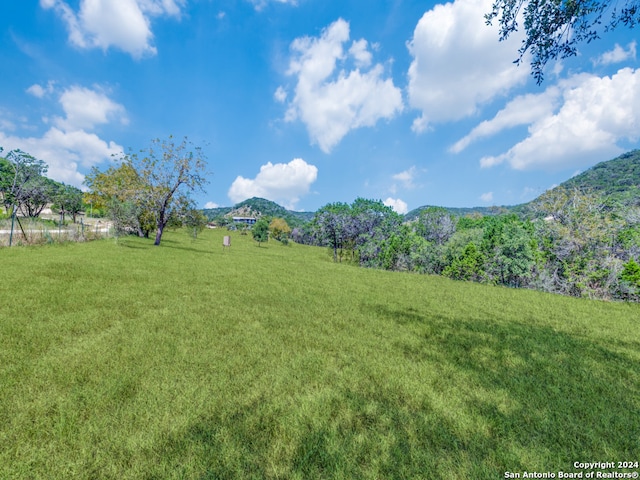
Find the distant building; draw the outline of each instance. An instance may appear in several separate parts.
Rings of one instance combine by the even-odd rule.
[[[252,225],[256,223],[256,218],[254,217],[239,217],[233,216],[235,217],[232,217],[234,223],[242,223],[250,225]]]

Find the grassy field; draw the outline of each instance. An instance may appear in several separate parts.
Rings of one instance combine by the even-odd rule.
[[[0,249],[0,479],[111,479],[352,478],[497,479],[509,472],[575,471],[573,461],[640,461],[640,305],[605,303],[447,280],[437,277],[369,270],[333,263],[325,250],[297,245],[286,247],[272,241],[260,248],[247,236],[234,235],[232,248],[222,251],[222,231],[206,231],[195,241],[182,232],[167,233],[159,248],[149,240],[130,238],[75,244]]]

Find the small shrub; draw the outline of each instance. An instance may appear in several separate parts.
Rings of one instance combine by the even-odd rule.
[[[636,288],[640,288],[640,265],[633,260],[635,259],[630,259],[624,266],[622,271],[620,275],[621,280],[628,283]]]

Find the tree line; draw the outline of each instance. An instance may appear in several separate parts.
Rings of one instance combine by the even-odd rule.
[[[351,204],[332,203],[321,207],[310,224],[292,231],[291,239],[299,243],[328,247],[335,262],[348,262],[367,267],[441,275],[454,279],[541,290],[573,296],[605,299],[640,300],[640,211],[638,206],[611,205],[602,197],[575,189],[557,188],[547,192],[531,204],[527,218],[511,213],[489,216],[478,215],[455,217],[442,208],[433,207],[423,210],[417,219],[409,222],[381,202],[359,198]]]
[[[154,245],[159,245],[165,228],[169,226],[186,226],[194,229],[194,235],[206,225],[207,219],[196,207],[189,194],[206,184],[205,172],[206,160],[200,148],[194,146],[185,138],[178,143],[171,136],[165,140],[154,139],[147,149],[122,155],[115,159],[115,164],[103,171],[94,167],[83,181],[88,189],[85,194],[78,188],[53,181],[45,176],[48,169],[46,163],[21,150],[13,150],[4,158],[0,158],[0,196],[7,215],[15,219],[18,214],[29,217],[38,217],[48,204],[62,215],[71,214],[75,223],[77,215],[88,205],[97,210],[104,210],[112,221],[116,235],[134,233],[144,237],[155,235]]]
[[[529,205],[525,212],[457,217],[438,207],[427,208],[409,222],[380,201],[358,198],[352,203],[329,203],[316,212],[312,221],[291,231],[283,219],[263,219],[254,226],[254,237],[259,243],[267,240],[267,231],[284,244],[290,239],[298,243],[328,247],[335,262],[349,262],[365,267],[443,275],[454,279],[541,290],[573,296],[640,301],[640,205],[616,203],[609,197],[576,188],[560,187],[547,192]],[[181,143],[170,138],[163,141],[154,139],[148,149],[120,156],[116,164],[103,171],[94,168],[84,181],[89,190],[84,195],[85,201],[108,210],[117,234],[124,233],[148,237],[155,233],[154,245],[159,245],[165,228],[169,226],[186,226],[194,229],[194,236],[206,224],[207,218],[193,203],[190,194],[205,185],[205,158],[199,148],[193,148],[186,138]],[[79,189],[52,181],[44,176],[47,170],[45,163],[20,150],[14,150],[0,160],[0,194],[6,212],[14,217],[19,210],[23,216],[38,216],[47,204],[53,202],[61,213],[75,215],[83,209],[83,194]]]
[[[51,205],[53,211],[59,212],[64,222],[65,215],[71,215],[75,223],[77,215],[83,210],[83,195],[81,190],[73,186],[58,182],[48,178],[45,175],[48,169],[46,163],[21,150],[12,150],[4,157],[0,157],[0,199],[7,216],[15,218],[18,213],[24,217],[34,218],[39,216],[47,205]],[[0,146],[0,154],[4,150]]]

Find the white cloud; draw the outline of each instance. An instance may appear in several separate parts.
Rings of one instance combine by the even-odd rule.
[[[422,114],[414,122],[412,130],[417,133],[425,132],[429,123],[456,120],[476,113],[478,106],[506,93],[514,87],[525,82],[529,75],[528,68],[519,68],[513,63],[521,38],[516,33],[506,41],[500,43],[497,26],[489,27],[484,24],[484,14],[491,10],[492,0],[457,0],[452,3],[440,4],[425,13],[416,26],[412,40],[408,44],[409,51],[414,58],[409,69],[409,101],[411,107],[421,110]]]
[[[493,192],[487,192],[485,193],[484,193],[479,197],[482,202],[488,203],[493,201]]]
[[[365,39],[361,39],[353,42],[351,48],[350,46],[349,52],[354,58],[357,66],[362,68],[370,66],[372,61],[372,53],[368,49],[368,43]]]
[[[98,124],[106,124],[113,120],[117,119],[123,124],[128,124],[128,120],[125,114],[125,110],[123,106],[114,102],[110,99],[101,91],[77,86],[73,86],[63,92],[60,98],[60,102],[65,113],[65,119],[56,118],[56,123],[59,127],[72,130],[74,129],[91,128]]]
[[[44,97],[45,93],[45,92],[44,88],[39,85],[35,84],[33,85],[27,89],[27,92],[34,96],[38,98],[40,98]]]
[[[406,214],[408,211],[408,207],[407,203],[400,199],[395,199],[390,197],[384,200],[383,204],[392,208],[396,212],[400,214]]]
[[[551,87],[541,94],[528,94],[517,97],[508,103],[502,110],[498,112],[494,118],[482,122],[477,126],[467,135],[453,145],[450,149],[453,153],[459,153],[475,141],[495,134],[505,129],[530,124],[541,118],[551,115],[558,106],[562,91],[556,87]]]
[[[54,90],[54,82],[49,81],[46,87],[44,87],[38,84],[35,84],[29,87],[26,91],[30,94],[38,98],[42,98],[46,95],[52,93]]]
[[[80,48],[100,48],[104,50],[114,47],[126,52],[137,58],[147,55],[155,55],[158,50],[152,45],[153,35],[150,26],[150,16],[180,16],[181,7],[185,4],[186,0],[101,0],[81,0],[77,14],[64,0],[40,0],[41,7],[45,9],[53,9],[63,20],[66,24],[69,32],[69,42]]]
[[[529,136],[501,155],[485,157],[480,161],[482,167],[489,167],[506,162],[513,168],[519,170],[534,169],[558,170],[567,168],[586,167],[598,161],[616,156],[624,150],[617,143],[622,140],[637,141],[640,133],[640,70],[625,68],[611,76],[599,77],[588,74],[576,75],[558,84],[559,94],[559,108],[551,113],[541,109],[537,118],[530,118]],[[493,134],[499,131],[497,119],[501,112],[491,122],[497,122]],[[507,127],[506,121],[502,126]]]
[[[292,209],[302,196],[308,193],[311,185],[317,178],[318,168],[307,163],[303,159],[297,158],[286,164],[282,163],[274,164],[269,162],[261,167],[259,172],[254,179],[245,178],[239,175],[233,182],[228,192],[229,199],[236,203],[255,196],[278,202],[283,202],[285,207]]]
[[[207,209],[212,209],[219,208],[219,204],[218,204],[214,202],[208,201],[210,202],[205,203],[204,208]]]
[[[249,0],[254,6],[257,11],[261,10],[265,7],[270,3],[275,3],[286,4],[294,6],[297,6],[297,0]]]
[[[429,121],[427,116],[424,113],[418,117],[416,117],[412,123],[411,130],[415,133],[420,134],[430,129]]]
[[[0,131],[0,143],[7,151],[18,148],[44,161],[49,166],[47,176],[55,180],[80,187],[84,179],[84,175],[79,170],[80,166],[88,168],[123,152],[123,148],[114,142],[108,142],[99,138],[96,134],[79,130],[66,132],[52,126],[42,137],[27,137],[9,136]]]
[[[280,103],[284,103],[285,102],[287,97],[287,93],[285,89],[281,86],[279,86],[274,93],[274,99]]]
[[[397,181],[402,183],[403,187],[409,189],[415,188],[414,180],[417,175],[417,170],[415,166],[413,166],[408,169],[402,172],[393,175],[392,178]]]
[[[19,148],[44,161],[49,166],[47,175],[52,179],[80,187],[85,178],[79,169],[87,169],[123,152],[123,147],[112,141],[105,141],[89,130],[97,124],[107,123],[116,119],[126,119],[124,107],[108,99],[104,93],[79,87],[72,87],[63,92],[60,98],[60,103],[65,114],[64,118],[54,117],[54,125],[40,137],[32,136],[26,137],[0,131],[0,143],[7,151]],[[82,100],[86,101],[88,105],[82,106]]]
[[[287,75],[295,75],[297,79],[294,95],[285,116],[286,121],[301,120],[306,126],[312,142],[317,143],[322,150],[327,153],[352,129],[374,126],[379,119],[390,119],[403,109],[401,90],[394,86],[391,78],[383,79],[384,67],[380,64],[376,64],[366,71],[359,69],[371,64],[371,54],[368,50],[366,40],[356,40],[346,54],[343,47],[350,37],[349,24],[342,18],[327,27],[318,38],[304,37],[298,38],[291,43],[292,56]],[[350,71],[347,64],[350,59],[357,67]]]
[[[593,61],[593,65],[607,65],[624,62],[624,61],[636,58],[636,49],[637,43],[634,41],[628,44],[626,50],[618,44],[616,44],[613,50],[604,53]]]

